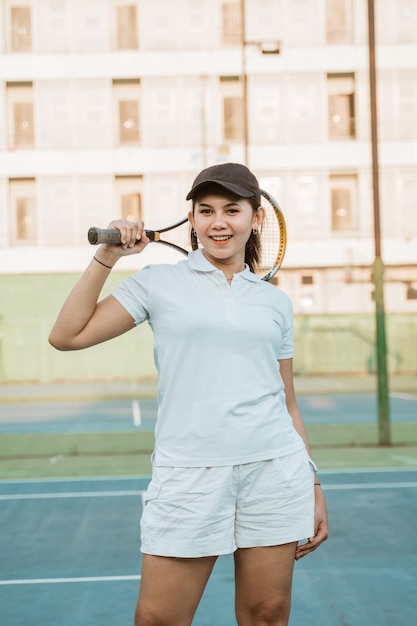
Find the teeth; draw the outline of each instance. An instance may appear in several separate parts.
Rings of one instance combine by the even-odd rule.
[[[228,239],[232,237],[230,235],[226,235],[224,236],[212,236],[211,238],[217,241],[223,241]]]

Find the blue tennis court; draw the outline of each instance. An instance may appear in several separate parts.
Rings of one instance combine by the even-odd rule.
[[[25,626],[32,624],[71,626],[120,626],[132,624],[137,588],[140,583],[139,520],[147,478],[121,478],[9,481],[0,482],[1,559],[0,576],[1,626]],[[417,511],[417,470],[398,470],[322,472],[321,477],[328,501],[331,537],[318,551],[296,564],[291,625],[350,626],[410,626],[416,624],[417,606],[417,537],[415,530]],[[236,624],[233,612],[233,562],[231,556],[219,558],[194,622],[195,626],[232,626]]]

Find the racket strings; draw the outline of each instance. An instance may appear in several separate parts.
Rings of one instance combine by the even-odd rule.
[[[160,231],[160,235],[159,240],[160,243],[171,243],[183,249],[185,253],[191,251],[189,232],[189,224],[188,220],[185,222],[171,228]]]
[[[264,270],[268,270],[274,267],[279,261],[282,248],[284,244],[284,236],[279,219],[279,216],[270,202],[263,198],[262,201],[262,205],[265,211],[265,217],[261,232],[261,256],[260,269]]]

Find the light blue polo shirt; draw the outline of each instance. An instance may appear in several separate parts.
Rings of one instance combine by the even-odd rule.
[[[293,330],[291,301],[281,290],[263,281],[247,268],[234,276],[230,286],[222,272],[207,261],[200,249],[189,254],[187,259],[174,265],[151,265],[125,280],[112,294],[132,316],[137,326],[147,319],[154,332],[154,356],[158,374],[158,414],[155,432],[154,464],[168,466],[209,466],[234,465],[270,459],[292,453],[304,447],[304,442],[295,430],[286,406],[283,383],[279,371],[278,360],[293,357]]]

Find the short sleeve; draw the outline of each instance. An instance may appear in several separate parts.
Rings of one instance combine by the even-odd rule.
[[[292,304],[289,298],[287,298],[284,316],[284,321],[282,329],[282,338],[281,345],[278,358],[283,359],[292,358],[294,355],[294,332],[293,317]]]
[[[151,267],[147,266],[138,273],[126,279],[112,292],[112,296],[116,298],[118,301],[134,319],[135,325],[138,325],[149,318],[150,298],[150,291],[152,276]]]

